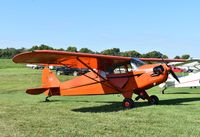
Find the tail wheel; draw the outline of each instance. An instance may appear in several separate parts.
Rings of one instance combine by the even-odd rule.
[[[134,107],[135,105],[134,106],[134,101],[133,100],[129,98],[125,98],[122,103],[122,106],[126,109],[130,109]]]
[[[154,105],[158,105],[159,103],[159,98],[157,96],[153,95],[151,96],[150,97],[149,104]]]

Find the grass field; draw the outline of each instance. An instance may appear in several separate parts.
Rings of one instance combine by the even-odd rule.
[[[160,94],[158,86],[148,91],[150,92],[148,93],[157,95],[160,99],[160,104],[156,106],[150,106],[145,102],[140,101],[136,103],[136,108],[129,110],[124,110],[121,106],[121,102],[124,98],[120,95],[93,96],[71,97],[52,97],[50,102],[44,102],[45,96],[43,95],[32,96],[25,93],[25,88],[40,87],[40,81],[41,70],[34,70],[24,67],[24,65],[17,65],[12,63],[11,60],[0,60],[0,137],[4,137],[15,136],[19,137],[28,136],[42,137],[47,136],[64,136],[69,137],[78,136],[82,137],[84,136],[93,137],[97,136],[122,137],[144,137],[148,136],[157,137],[200,137],[200,88],[194,89],[183,88],[177,89],[172,88],[167,90],[165,95]],[[61,76],[62,80],[71,78],[66,76]]]

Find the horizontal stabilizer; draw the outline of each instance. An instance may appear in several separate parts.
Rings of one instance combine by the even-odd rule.
[[[48,88],[41,88],[27,89],[26,92],[27,94],[36,95],[41,94],[45,92],[46,95],[60,95],[60,88],[58,87],[52,87]]]
[[[32,89],[27,89],[26,92],[27,94],[36,95],[41,94],[48,90],[50,88],[36,88]]]

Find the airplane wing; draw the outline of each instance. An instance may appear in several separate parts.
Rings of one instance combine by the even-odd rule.
[[[86,66],[91,68],[94,69],[98,69],[106,71],[108,71],[110,67],[114,66],[116,64],[127,63],[133,58],[129,57],[113,56],[107,55],[82,53],[74,52],[56,51],[54,50],[34,50],[36,51],[22,53],[17,55],[13,58],[13,62],[17,63],[36,64],[56,65],[62,65],[75,68],[86,68]],[[163,60],[159,58],[138,58],[143,61],[163,62]],[[165,61],[170,62],[175,62],[179,61],[182,62],[185,60],[179,59],[165,59]]]
[[[140,60],[145,61],[159,62],[168,62],[166,63],[173,62],[185,62],[188,60],[184,59],[164,59],[164,60],[161,58],[139,58]]]
[[[70,67],[79,68],[86,68],[86,65],[93,69],[98,69],[106,71],[112,66],[116,64],[129,62],[131,59],[131,57],[110,56],[106,55],[96,54],[92,54],[73,52],[58,51],[52,50],[35,50],[35,51],[23,53],[17,55],[13,58],[13,62],[18,63],[40,64],[58,65],[62,65]]]

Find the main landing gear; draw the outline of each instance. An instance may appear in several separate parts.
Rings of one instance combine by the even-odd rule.
[[[143,99],[143,100],[147,99],[149,104],[153,105],[157,105],[159,102],[159,98],[156,96],[155,95],[149,96],[146,91],[135,91],[136,95],[137,94],[139,95],[134,99],[136,100]]]
[[[147,99],[149,104],[152,105],[158,105],[159,103],[159,98],[155,95],[149,96],[146,91],[138,91],[135,93],[139,95],[134,99],[136,100],[143,99],[143,100]]]
[[[158,97],[154,95],[150,96],[145,92],[147,91],[137,91],[133,92],[136,93],[138,95],[135,99],[136,101],[140,99],[147,100],[149,101],[147,102],[151,105],[158,105],[159,103],[159,99]],[[131,99],[132,95],[130,96],[124,96],[125,98],[122,103],[122,106],[126,109],[130,109],[135,107],[134,101]]]

